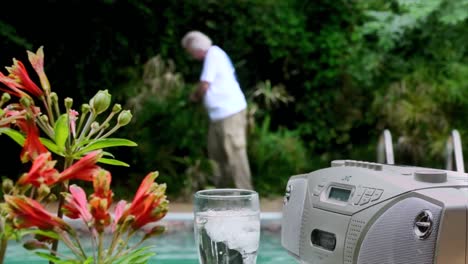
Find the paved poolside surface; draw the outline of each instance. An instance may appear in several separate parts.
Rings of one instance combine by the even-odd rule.
[[[276,198],[261,198],[260,201],[261,212],[268,213],[278,213],[282,211],[283,201],[283,197],[278,197]],[[183,201],[173,201],[169,199],[170,203],[169,204],[169,213],[193,213],[193,206],[191,202]],[[53,213],[57,213],[57,203],[47,205],[47,209]]]
[[[282,212],[283,200],[282,196],[277,198],[268,198],[260,199],[260,202],[261,212]],[[191,203],[189,202],[184,202],[170,201],[169,208],[169,212],[173,212],[174,213],[179,212],[183,212],[183,213],[187,212],[191,213],[193,212],[193,208]]]

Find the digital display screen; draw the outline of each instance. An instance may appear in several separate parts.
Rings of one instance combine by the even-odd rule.
[[[346,202],[348,201],[351,194],[351,190],[347,189],[344,189],[335,187],[331,187],[328,198],[344,202]]]

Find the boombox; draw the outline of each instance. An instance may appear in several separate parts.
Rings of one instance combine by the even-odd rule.
[[[304,174],[292,176],[287,183],[282,214],[281,233],[281,245],[301,263],[323,264],[468,264],[468,174],[452,171],[419,167],[391,165],[349,160],[337,160],[332,162],[330,167]]]

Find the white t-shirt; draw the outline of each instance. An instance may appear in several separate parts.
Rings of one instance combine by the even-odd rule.
[[[209,118],[213,121],[219,120],[241,111],[247,107],[247,103],[244,95],[236,78],[234,66],[226,53],[220,48],[214,45],[209,48],[203,62],[203,68],[200,79],[202,81],[208,82],[210,84],[208,89],[205,94],[203,101],[208,112]]]

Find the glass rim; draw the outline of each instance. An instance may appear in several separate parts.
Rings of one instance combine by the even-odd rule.
[[[223,199],[242,198],[246,198],[258,196],[258,192],[257,192],[253,190],[246,189],[226,188],[214,188],[216,189],[211,189],[201,190],[197,191],[194,195],[195,198],[212,199]],[[235,195],[234,192],[239,192]]]

